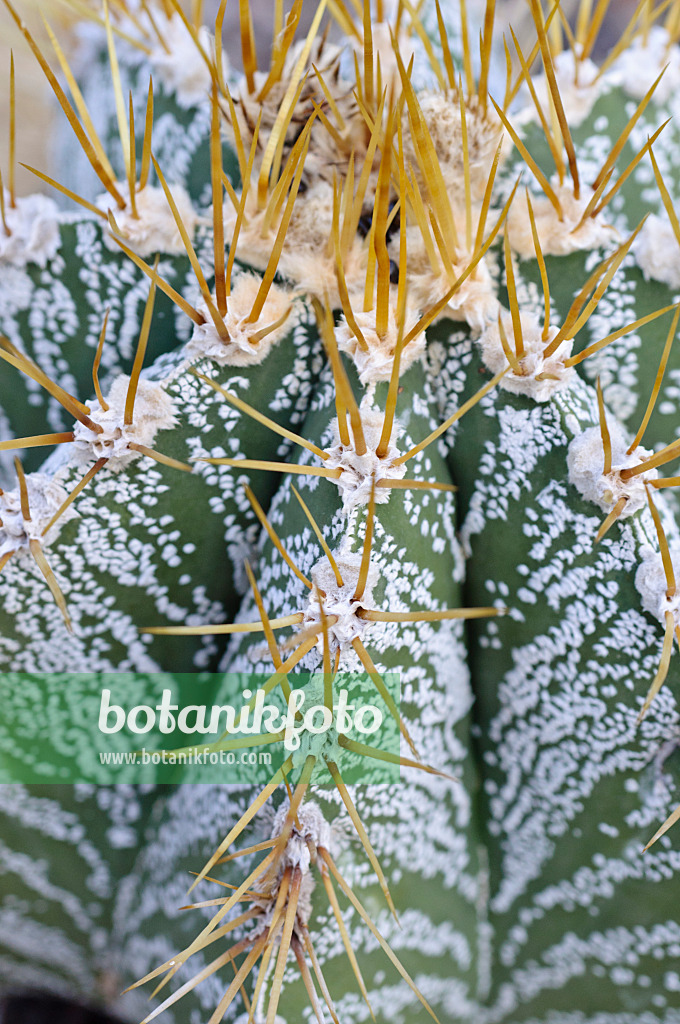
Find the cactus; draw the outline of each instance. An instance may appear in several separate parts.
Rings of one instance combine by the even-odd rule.
[[[258,66],[249,4],[239,3],[244,75],[235,75],[222,52],[223,1],[212,34],[172,1],[111,2],[86,25],[72,67],[50,28],[51,58],[6,1],[76,137],[55,177],[34,169],[58,197],[15,195],[15,117],[0,187],[0,432],[0,664],[2,673],[2,858],[2,986],[39,989],[104,1006],[124,1020],[264,1024],[309,1020],[521,1024],[669,1024],[680,1019],[677,894],[678,680],[680,538],[677,519],[680,225],[675,211],[680,4],[641,4],[599,67],[592,59],[608,0],[581,0],[573,28],[557,4],[528,0],[529,41],[496,24],[494,0],[478,5],[321,3],[307,35],[295,42],[302,0],[285,15],[277,3],[271,64]],[[397,744],[305,727],[292,754],[280,735],[265,737],[280,758],[266,782],[196,781],[190,770],[107,785],[94,724],[104,678],[128,707],[139,703],[143,675],[157,700],[169,675],[178,680],[178,704],[225,705],[235,679],[258,678],[282,708],[295,687],[330,710],[344,681],[383,708]],[[78,783],[57,783],[51,769],[67,749],[77,750]],[[215,730],[210,750],[238,750],[244,741]],[[346,39],[337,45],[322,28],[326,8]],[[135,752],[138,736],[116,737],[117,751]]]

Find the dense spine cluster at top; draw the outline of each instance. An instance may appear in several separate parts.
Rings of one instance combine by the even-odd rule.
[[[477,1024],[671,1024],[680,1021],[680,928],[676,911],[679,736],[680,542],[678,527],[680,249],[678,135],[680,4],[640,4],[607,57],[592,60],[608,0],[582,1],[572,24],[559,5],[527,0],[529,34],[497,24],[495,4],[329,1],[314,8],[310,31],[298,33],[303,3],[275,4],[271,62],[258,61],[249,4],[239,3],[244,74],[233,73],[222,51],[223,2],[211,32],[172,0],[110,3],[91,14],[68,58],[49,25],[47,52],[4,0],[54,92],[92,177],[33,169],[55,198],[16,195],[14,169],[21,140],[13,120],[0,189],[0,606],[3,750],[45,772],[46,785],[1,787],[0,976],[6,986],[49,988],[114,1009],[126,1020],[256,1024],[384,1021]],[[147,786],[48,785],[47,766],[66,738],[91,769],[100,745],[77,712],[99,698],[90,672],[123,672],[119,699],[135,705],[135,672],[186,672],[185,704],[195,702],[198,673],[212,672],[202,703],[224,703],[218,672],[255,673],[284,698],[302,677],[328,707],[344,673],[364,673],[364,699],[380,699],[400,730],[400,755],[337,733],[305,736],[267,785]],[[372,781],[386,759],[401,769],[399,784]],[[366,784],[347,785],[344,765],[361,765]],[[399,674],[398,707],[384,680]]]

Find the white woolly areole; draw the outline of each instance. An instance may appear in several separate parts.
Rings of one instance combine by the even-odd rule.
[[[662,70],[666,67],[665,73],[658,84],[653,95],[654,100],[660,103],[666,102],[680,88],[680,47],[670,44],[670,36],[662,26],[654,25],[646,34],[646,39],[640,34],[635,37],[630,46],[623,50],[614,65],[614,76],[628,95],[636,99],[642,99]]]
[[[282,878],[288,868],[299,871],[301,876],[294,926],[294,933],[300,936],[300,925],[307,926],[312,910],[312,894],[316,884],[310,870],[312,863],[312,849],[316,851],[321,847],[330,851],[332,831],[317,804],[310,801],[301,804],[284,850],[277,864],[278,869],[274,878],[267,872],[255,880],[254,889],[267,893],[268,898],[261,901],[253,900],[264,911],[256,932],[261,933],[271,923]],[[270,837],[275,840],[282,834],[291,805],[287,802],[276,812]]]
[[[680,246],[667,215],[661,217],[651,213],[646,220],[633,246],[633,252],[638,265],[642,271],[645,278],[661,281],[674,290],[680,289]]]
[[[130,194],[127,182],[117,182],[116,187],[126,202],[125,208],[121,210],[108,192],[97,197],[95,204],[105,212],[111,211],[118,226],[121,238],[142,259],[158,252],[176,255],[185,253],[185,248],[163,189],[147,185],[135,195],[138,216],[134,218],[130,205]],[[170,188],[180,216],[190,238],[193,236],[198,219],[188,194],[182,186],[174,184]],[[105,246],[112,251],[121,251],[110,233],[104,232]]]
[[[418,96],[420,108],[435,149],[446,188],[456,199],[464,202],[465,196],[462,126],[459,92],[449,89],[445,91],[426,90]],[[476,97],[468,97],[465,102],[465,121],[467,134],[468,162],[472,202],[481,202],[487,185],[491,168],[502,131],[502,123],[491,106],[484,110]],[[408,112],[404,109],[404,142],[406,161],[417,167],[416,147],[408,125]],[[510,145],[502,147],[500,159],[502,163],[510,151]]]
[[[641,596],[643,609],[665,625],[665,615],[669,610],[673,615],[674,622],[676,627],[680,625],[680,590],[671,599],[667,595],[668,585],[660,552],[648,548],[636,572],[635,581],[636,588]],[[670,545],[669,550],[676,579],[680,577],[680,545]]]
[[[466,323],[477,336],[482,331],[488,322],[496,317],[498,308],[495,285],[487,263],[483,257],[455,292],[436,319],[448,318]],[[415,307],[425,311],[435,305],[451,288],[453,281],[445,270],[435,274],[425,253],[419,229],[407,229],[407,238],[410,243],[409,252],[411,259],[408,276],[410,302]],[[471,261],[471,255],[461,251],[453,268],[455,276],[454,281],[466,271]]]
[[[26,483],[31,521],[25,521],[21,510],[20,493],[17,489],[0,494],[0,518],[2,522],[0,529],[0,558],[10,552],[20,552],[28,549],[30,540],[38,540],[43,548],[56,540],[63,525],[78,514],[73,507],[69,506],[49,531],[43,537],[43,531],[68,496],[68,492],[52,477],[41,473],[26,474]]]
[[[523,373],[518,375],[513,369],[500,380],[500,386],[512,393],[526,395],[538,402],[546,402],[557,392],[569,387],[575,372],[573,367],[566,367],[564,361],[572,354],[573,340],[563,340],[554,353],[546,357],[545,350],[559,332],[557,327],[550,325],[546,339],[543,338],[543,324],[533,312],[520,312],[520,321],[525,354],[519,363]],[[504,351],[497,319],[489,323],[479,339],[484,363],[493,374],[501,372],[509,363]],[[516,347],[511,314],[505,310],[501,313],[503,326],[510,350],[514,352]]]
[[[341,305],[337,282],[335,255],[332,244],[333,187],[327,181],[316,181],[305,192],[298,192],[286,233],[277,271],[303,293],[310,293],[322,298],[327,295],[333,309]],[[240,231],[237,251],[249,266],[264,270],[267,266],[283,214],[283,209],[263,233],[264,212],[257,209],[256,188],[250,188],[246,198],[245,220]],[[343,259],[343,270],[349,292],[362,289],[365,281],[367,249],[362,240],[354,237]],[[234,230],[236,215],[233,204],[229,201],[224,203],[225,229],[227,236]]]
[[[603,83],[602,79],[598,78],[599,70],[596,64],[589,59],[578,60],[571,49],[566,49],[552,58],[561,100],[567,121],[571,127],[578,127],[588,115],[601,91]],[[533,82],[537,97],[544,111],[548,111],[550,107],[549,91],[545,75],[534,77]]]
[[[309,871],[311,861],[308,840],[314,848],[323,847],[331,852],[331,826],[326,820],[319,806],[313,801],[301,803],[282,858],[282,870],[289,866],[300,868],[303,874]],[[272,839],[278,838],[283,830],[289,810],[289,803],[287,802],[279,808],[274,818],[271,834]]]
[[[354,312],[354,317],[367,345],[367,349],[362,348],[343,314],[335,332],[338,348],[351,356],[357,368],[361,383],[365,385],[379,381],[385,381],[391,378],[395,352],[398,340],[398,327],[397,306],[395,301],[389,304],[387,332],[383,338],[379,337],[376,328],[376,310]],[[399,370],[404,371],[423,355],[425,347],[425,333],[420,331],[402,350]],[[407,304],[405,311],[403,335],[408,335],[418,322],[418,312]]]
[[[174,13],[168,20],[159,17],[159,30],[167,47],[167,51],[159,44],[153,47],[149,60],[154,73],[154,80],[161,82],[167,91],[174,93],[179,106],[186,108],[197,105],[206,100],[211,87],[210,71],[195,42],[179,14]],[[213,54],[213,41],[206,27],[202,25],[198,30],[198,39],[205,53],[209,56]],[[227,65],[225,60],[222,66],[226,75]],[[153,30],[150,36],[155,37]]]
[[[612,453],[612,470],[604,475],[604,450],[599,427],[593,427],[576,436],[570,444],[567,459],[570,483],[577,488],[584,498],[597,504],[603,512],[609,513],[621,498],[625,498],[626,502],[620,515],[621,519],[630,516],[648,506],[645,482],[658,478],[658,470],[652,469],[623,481],[620,475],[622,470],[635,467],[652,453],[638,446],[631,454],[627,454],[628,445],[620,429],[610,417],[608,421]]]
[[[373,481],[403,479],[406,472],[406,463],[394,463],[401,453],[394,441],[394,429],[384,458],[379,458],[376,452],[380,442],[384,419],[384,412],[370,408],[364,401],[360,411],[363,432],[367,451],[362,455],[357,454],[352,440],[347,447],[342,444],[337,418],[332,423],[334,444],[327,451],[329,457],[323,462],[327,469],[341,469],[342,473],[335,481],[342,497],[344,512],[369,502]],[[380,504],[389,501],[390,489],[375,487],[375,503]]]
[[[561,220],[549,199],[545,195],[532,196],[531,201],[541,248],[544,255],[566,255],[578,250],[590,250],[611,242],[616,236],[616,230],[604,221],[600,213],[595,217],[590,216],[577,228],[592,196],[591,190],[582,185],[580,199],[575,199],[573,192],[573,185],[570,177],[560,184],[557,176],[552,176],[551,184],[560,204],[562,215]],[[535,250],[526,198],[518,197],[513,203],[507,219],[507,226],[511,247],[524,258],[535,258]]]
[[[314,584],[301,628],[321,627],[320,601],[327,618],[336,617],[337,621],[328,621],[328,634],[329,646],[332,653],[350,651],[353,639],[362,637],[375,623],[357,616],[359,609],[369,609],[374,607],[373,591],[378,582],[379,574],[375,565],[370,564],[364,593],[360,602],[354,599],[362,558],[361,554],[348,552],[344,554],[333,554],[344,585],[339,587],[333,570],[326,557],[312,566],[311,575]],[[317,646],[322,650],[324,643],[324,634],[320,632]]]
[[[59,250],[60,240],[57,205],[50,198],[37,194],[16,198],[14,208],[10,204],[10,194],[6,189],[4,193],[5,215],[10,234],[6,234],[3,226],[0,222],[0,263],[11,263],[17,266],[24,266],[28,263],[35,263],[43,269]]]
[[[189,357],[208,357],[220,365],[247,366],[261,363],[275,344],[290,331],[294,323],[294,317],[288,314],[292,307],[292,297],[290,293],[272,283],[259,318],[253,323],[246,322],[254,303],[261,281],[257,274],[245,273],[236,280],[227,301],[227,311],[224,320],[230,341],[224,342],[218,333],[204,300],[198,301],[196,309],[205,317],[205,323],[195,326],[186,350]],[[253,337],[280,321],[285,315],[285,320],[259,340]]]
[[[295,114],[284,134],[282,155],[284,164],[302,126],[313,112],[313,101],[318,100],[318,84],[313,83],[317,72],[322,76],[338,110],[337,133],[332,134],[319,122],[312,124],[304,174],[305,184],[310,187],[321,178],[332,185],[338,159],[344,164],[352,150],[366,140],[365,122],[361,116],[350,81],[343,78],[339,67],[346,55],[343,47],[332,44],[324,36],[315,38],[309,47],[301,38],[289,48],[277,81],[271,82],[268,71],[256,71],[250,84],[244,75],[233,94],[237,124],[247,150],[251,145],[255,122],[260,119],[257,150],[253,158],[252,179],[257,180],[261,171],[262,161],[296,67],[301,60],[307,69],[316,68],[315,74],[302,82],[297,96]],[[233,112],[223,108],[228,134],[233,141],[237,130],[232,120]]]
[[[104,411],[97,400],[91,403],[90,419],[102,427],[101,433],[96,433],[79,421],[75,425],[73,430],[75,439],[73,445],[78,461],[86,463],[103,458],[109,459],[108,468],[117,473],[140,455],[129,447],[130,442],[152,448],[157,432],[172,427],[176,422],[171,398],[159,383],[139,378],[134,406],[133,423],[129,425],[124,424],[125,406],[129,382],[129,376],[121,375],[115,379],[106,400],[109,408]]]

